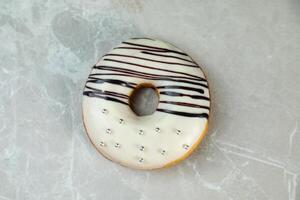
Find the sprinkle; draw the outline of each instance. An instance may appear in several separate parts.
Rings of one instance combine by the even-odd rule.
[[[109,134],[113,133],[112,132],[112,130],[110,129],[106,129],[106,133]]]
[[[143,130],[139,130],[139,135],[143,135],[144,133],[144,131]]]
[[[183,148],[187,150],[189,147],[189,145],[185,144],[183,144]]]
[[[99,144],[102,148],[103,147],[105,146],[105,143],[101,141]]]
[[[144,146],[140,146],[139,150],[140,148],[140,151],[144,151],[145,149],[145,147]]]

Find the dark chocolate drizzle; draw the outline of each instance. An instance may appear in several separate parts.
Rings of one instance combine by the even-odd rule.
[[[201,108],[209,110],[211,109],[207,106],[204,106],[196,104],[194,104],[183,102],[166,101],[159,101],[159,103],[168,104],[181,106],[190,107],[197,108]]]
[[[108,83],[122,86],[130,88],[135,88],[134,86],[138,85],[137,84],[129,82],[119,80],[111,79],[105,79],[90,77],[89,75],[89,78],[87,82],[85,83],[98,83],[96,84]]]
[[[209,98],[205,97],[206,96],[196,95],[192,95],[176,92],[172,92],[168,91],[164,92],[163,91],[159,93],[162,95],[175,96],[185,97],[183,96],[189,97],[193,99],[198,99],[205,100],[209,101]]]
[[[171,114],[183,116],[188,117],[193,117],[204,118],[208,118],[208,114],[206,113],[190,113],[178,111],[175,111],[166,109],[162,109],[158,108],[157,111],[163,112]]]
[[[183,86],[173,85],[167,85],[163,86],[158,86],[155,88],[160,89],[179,89],[193,91],[203,94],[204,94],[204,90],[199,88],[200,89],[196,88]]]
[[[154,62],[167,64],[174,65],[179,65],[183,66],[192,67],[199,68],[199,66],[198,65],[182,64],[184,63],[175,62],[171,62],[163,61],[152,59],[146,58],[135,56],[126,55],[122,54],[107,54],[102,57],[105,57],[109,56],[124,57],[133,58],[143,60]]]
[[[145,76],[156,77],[173,78],[188,79],[186,80],[202,81],[203,83],[203,79],[199,77],[200,78],[194,78],[183,76],[165,75],[161,75],[150,73],[143,72],[134,70],[127,69],[116,67],[102,65],[100,66],[95,66],[94,68],[99,70],[112,71],[128,74],[140,75]]]
[[[86,88],[92,90],[94,93],[102,95],[107,95],[120,98],[127,99],[129,98],[129,96],[124,94],[114,92],[101,90],[95,88],[89,87],[91,86],[86,86]]]
[[[206,113],[190,113],[178,111],[176,111],[165,109],[157,108],[156,110],[160,112],[162,112],[176,115],[188,117],[208,118],[208,114]],[[84,91],[83,94],[89,97],[93,97],[100,98],[107,100],[112,101],[123,104],[129,106],[129,103],[126,102],[110,96],[105,96],[98,92],[92,91]]]
[[[102,95],[96,92],[92,91],[85,91],[84,90],[83,95],[90,97],[102,98],[103,99],[116,102],[126,105],[130,105],[126,102],[113,97]]]
[[[105,58],[104,61],[109,61],[119,63],[131,65],[140,67],[145,68],[156,70],[168,72],[178,74],[189,76],[189,77],[198,78],[200,82],[201,81],[206,82],[206,79],[202,78],[198,76],[182,72],[175,71],[171,70],[163,69],[150,66],[143,65],[135,63],[122,61],[113,59],[109,59]],[[100,65],[96,67],[100,67],[103,65]]]
[[[95,78],[97,78],[93,76],[120,76],[131,77],[145,79],[150,80],[167,81],[182,83],[186,83],[190,84],[195,85],[206,87],[208,87],[207,86],[196,82],[184,80],[179,79],[165,78],[154,77],[146,76],[131,74],[131,75],[120,73],[96,73],[94,74],[90,74],[90,77]]]
[[[141,51],[141,53],[155,56],[166,57],[173,58],[181,60],[195,64],[196,64],[196,63],[190,60],[175,56],[160,54],[156,53],[152,53],[148,51]]]
[[[117,77],[129,77],[150,80],[174,82],[174,85],[167,84],[167,85],[162,84],[157,86],[160,95],[172,97],[186,97],[199,100],[207,101],[211,100],[207,97],[203,96],[204,90],[208,87],[206,79],[196,75],[157,67],[156,63],[162,63],[171,65],[175,65],[191,67],[200,67],[192,61],[181,57],[171,55],[176,54],[190,58],[185,53],[169,49],[146,45],[129,42],[123,42],[123,44],[130,45],[127,47],[118,47],[114,49],[131,49],[140,50],[141,53],[150,55],[154,57],[153,59],[121,54],[110,53],[105,55],[103,61],[110,61],[116,63],[127,64],[118,66],[104,65],[94,66],[93,68],[102,73],[91,73],[87,81],[83,95],[95,98],[99,98],[129,106],[129,95],[124,94],[113,91],[107,91],[95,88],[93,84],[103,84],[103,83],[116,85],[133,89],[137,87],[138,83],[122,80],[122,78],[118,79]],[[156,110],[160,112],[187,117],[208,118],[208,114],[205,112],[195,113],[176,110],[176,106],[193,108],[197,109],[210,110],[208,106],[191,103],[168,100],[163,100],[163,97],[160,101],[160,107]],[[143,65],[133,62],[127,62],[117,59],[119,57],[125,57],[141,60],[145,60],[150,61],[153,66]],[[185,64],[177,62],[172,62],[160,61],[158,57],[170,57],[179,60],[183,60],[193,64]],[[174,105],[174,110],[164,109],[164,104]],[[155,70],[159,73],[147,73],[143,71],[143,68],[148,69]],[[135,70],[126,68],[126,65],[136,66]],[[171,73],[173,75],[160,74],[159,71]],[[189,84],[188,86],[176,85],[176,83],[182,83]],[[179,92],[175,90],[184,91],[189,91],[189,93]],[[106,58],[110,56],[116,58],[116,59]],[[104,78],[110,76],[115,78]]]

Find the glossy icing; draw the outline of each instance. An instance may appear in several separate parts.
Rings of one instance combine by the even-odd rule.
[[[210,107],[210,99],[207,81],[201,69],[189,56],[177,48],[165,42],[146,38],[131,39],[121,44],[105,55],[101,59],[93,68],[86,83],[83,94],[83,115],[85,127],[89,137],[98,150],[106,157],[125,166],[142,169],[151,169],[160,168],[187,156],[204,135],[208,120]],[[133,90],[139,85],[147,83],[153,85],[157,88],[160,100],[156,111],[152,115],[139,117],[130,109],[128,99]]]

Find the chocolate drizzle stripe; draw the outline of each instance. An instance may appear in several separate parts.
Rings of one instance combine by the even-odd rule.
[[[196,108],[200,108],[209,110],[211,109],[207,106],[203,106],[201,105],[188,103],[182,102],[166,101],[161,101],[158,103],[168,104],[180,106],[191,107]]]
[[[189,76],[195,78],[199,78],[200,81],[205,81],[206,83],[206,79],[201,77],[186,73],[182,72],[175,71],[171,70],[163,69],[150,66],[143,65],[130,62],[128,62],[112,59],[106,59],[108,58],[104,59],[104,61],[109,61],[113,62],[126,64],[140,67],[145,68],[156,70],[168,72],[173,73]],[[96,67],[100,67],[104,65],[99,65]]]
[[[116,47],[112,49],[127,49],[134,50],[147,51],[161,53],[168,53],[167,51],[163,50],[157,50],[148,48],[134,47],[127,47],[124,46],[120,47]]]
[[[116,97],[127,99],[129,98],[129,96],[124,94],[114,92],[101,90],[88,86],[86,86],[86,88],[91,90],[96,93],[100,94],[109,95]]]
[[[110,61],[105,65],[94,66],[94,70],[89,76],[85,86],[85,90],[83,93],[84,96],[99,98],[129,106],[129,98],[128,91],[121,88],[125,95],[112,87],[106,87],[106,85],[95,88],[96,84],[112,84],[132,89],[136,88],[141,81],[138,79],[147,80],[159,81],[157,87],[160,95],[170,97],[163,97],[159,104],[157,111],[179,116],[188,117],[208,118],[208,113],[200,112],[204,110],[199,110],[200,113],[196,113],[197,109],[205,109],[209,112],[210,109],[205,102],[199,100],[211,101],[209,97],[205,92],[204,88],[208,88],[207,82],[205,77],[195,76],[194,72],[188,73],[181,71],[186,68],[180,68],[180,66],[200,68],[188,55],[182,52],[170,49],[130,42],[123,42],[123,46],[116,47],[115,49],[128,49],[128,54],[109,53],[103,56],[103,60],[99,63],[101,64],[106,62],[102,61]],[[140,53],[148,55],[146,58],[142,56],[135,56],[136,50]],[[173,58],[168,61],[163,61],[159,60],[160,57]],[[139,60],[149,61],[146,65],[138,63]],[[129,62],[121,60],[124,58],[132,58]],[[188,111],[181,111],[183,107],[195,109],[187,109]],[[184,102],[185,98],[186,97],[190,98],[189,102]],[[115,63],[118,66],[110,66]],[[184,83],[190,85],[183,85],[179,83]],[[195,110],[195,112],[187,112]],[[123,77],[130,77],[128,79]],[[160,65],[159,63],[164,63]]]
[[[183,96],[189,97],[193,99],[196,99],[205,100],[209,101],[210,99],[204,96],[198,95],[192,95],[181,93],[176,92],[172,92],[164,91],[166,92],[161,91],[160,94],[163,95],[174,96],[185,97]]]
[[[130,105],[128,103],[123,101],[116,98],[115,98],[108,96],[104,96],[100,94],[96,93],[92,91],[85,91],[84,90],[83,95],[90,97],[102,98],[103,99],[116,102],[126,105]]]
[[[170,62],[157,60],[151,59],[135,56],[126,55],[122,54],[107,54],[102,57],[105,57],[109,56],[124,57],[133,58],[143,60],[154,62],[167,64],[174,65],[178,65],[190,67],[199,68],[199,66],[198,65],[194,65],[186,64],[175,62]]]
[[[113,79],[106,79],[91,77],[90,76],[87,82],[88,83],[95,83],[97,84],[108,83],[123,86],[125,87],[134,89],[136,85],[138,84],[129,82]],[[199,88],[188,87],[184,86],[170,85],[161,85],[156,87],[156,88],[161,89],[180,89],[193,91],[198,92],[202,94],[204,94],[204,90]]]
[[[155,88],[160,89],[179,89],[193,91],[203,94],[204,94],[204,91],[205,90],[196,88],[183,86],[171,85],[166,85],[164,86],[158,86]]]
[[[186,112],[176,111],[165,109],[157,108],[157,111],[166,113],[176,115],[188,117],[208,118],[208,114],[206,113],[190,113]],[[128,106],[129,105],[128,103],[113,97],[107,96],[102,95],[101,93],[97,93],[92,91],[85,91],[84,90],[83,95],[90,97],[92,97],[101,98],[107,100],[112,101],[123,104]]]
[[[207,119],[209,115],[206,113],[190,113],[178,111],[169,110],[167,109],[163,109],[157,108],[157,111],[162,112],[163,112],[176,115],[188,117],[192,117],[205,118]]]
[[[120,76],[131,77],[143,79],[152,80],[167,81],[176,82],[185,83],[189,84],[196,85],[204,87],[206,87],[208,86],[197,82],[190,81],[178,79],[166,78],[158,78],[154,77],[146,76],[131,74],[131,75],[119,73],[105,73],[107,74],[101,73],[97,73],[95,74],[90,74],[89,78],[90,77],[93,78],[97,78],[93,76]]]
[[[130,88],[135,88],[134,86],[138,85],[137,84],[129,82],[119,80],[111,79],[103,79],[99,78],[89,77],[88,81],[85,83],[96,83],[98,84],[107,83],[119,85]]]
[[[132,74],[146,76],[154,77],[171,78],[185,79],[190,80],[198,81],[202,81],[201,78],[194,78],[183,76],[165,75],[161,75],[150,73],[143,72],[134,70],[126,69],[117,67],[107,66],[103,66],[103,65],[100,67],[94,67],[95,69],[109,71],[113,71],[128,74]]]
[[[164,48],[152,46],[139,44],[135,43],[127,42],[121,42],[124,44],[135,46],[149,48],[152,50],[150,51],[160,51],[173,53],[182,55],[187,56],[189,56],[186,53],[177,51]]]
[[[141,53],[151,55],[163,57],[166,57],[173,58],[189,62],[195,64],[196,64],[196,63],[190,60],[175,56],[161,54],[148,52],[149,51],[141,51]]]

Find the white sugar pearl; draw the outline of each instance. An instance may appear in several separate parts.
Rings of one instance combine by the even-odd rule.
[[[183,144],[183,148],[187,150],[189,147],[189,145],[185,144]]]
[[[160,132],[160,128],[156,127],[158,128],[155,128],[156,133],[157,132]]]
[[[139,130],[139,135],[143,135],[144,133],[144,131],[143,130]]]
[[[112,132],[112,130],[110,129],[106,129],[106,133],[109,134],[113,133]]]
[[[119,119],[119,123],[122,124],[126,123],[125,122],[124,119]]]
[[[121,147],[120,146],[120,144],[119,143],[115,143],[114,147],[115,146],[117,148]]]
[[[145,161],[144,160],[143,158],[139,158],[139,160],[137,160],[141,163]]]
[[[176,130],[176,134],[179,135],[182,133],[181,130]]]
[[[164,150],[162,150],[160,151],[161,155],[165,155],[166,151]]]
[[[102,148],[103,146],[104,148],[105,144],[104,142],[100,142],[99,144]]]
[[[108,112],[108,110],[106,109],[102,109],[102,113],[105,114],[109,113]]]
[[[144,146],[140,146],[139,150],[140,148],[140,151],[144,151],[145,149],[145,147]]]

